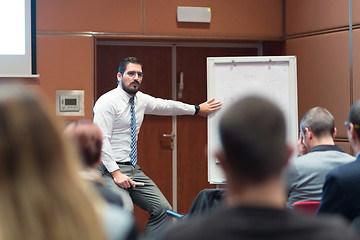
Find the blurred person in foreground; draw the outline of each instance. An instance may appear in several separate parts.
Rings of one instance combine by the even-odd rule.
[[[123,203],[121,197],[107,188],[106,189],[104,180],[98,171],[98,167],[101,162],[102,134],[100,128],[89,120],[82,120],[80,121],[72,122],[66,126],[64,133],[74,143],[79,151],[82,161],[84,165],[84,169],[80,173],[81,177],[94,183],[95,186],[99,192],[102,196],[108,203],[117,205],[122,207]]]
[[[96,188],[103,198],[109,203],[113,213],[117,212],[121,218],[121,213],[128,210],[123,209],[123,203],[121,197],[117,194],[106,188],[104,180],[98,171],[98,167],[101,162],[102,133],[99,127],[91,121],[86,119],[74,122],[67,125],[64,132],[69,139],[76,147],[81,157],[84,167],[79,173],[82,178],[93,183]],[[127,239],[136,239],[138,234],[137,233],[133,219],[130,220],[133,222],[131,231],[125,234]],[[113,233],[117,231],[117,224],[111,223],[108,230]],[[116,235],[123,235],[122,232],[113,234]],[[118,239],[118,237],[114,237],[111,239]]]
[[[355,234],[341,218],[316,218],[309,216],[298,215],[287,210],[285,206],[286,201],[285,184],[282,172],[293,152],[293,148],[287,145],[286,140],[285,120],[280,108],[268,100],[261,97],[249,96],[236,102],[225,111],[220,121],[220,137],[223,148],[216,154],[226,174],[228,192],[226,196],[226,202],[227,206],[201,219],[191,220],[180,223],[166,233],[163,239],[169,240],[182,239],[205,239],[209,240],[216,239],[267,239],[308,239],[320,240],[339,239],[357,239]]]
[[[54,114],[50,112],[48,106],[44,105],[45,100],[39,93],[20,85],[0,84],[0,232],[0,240],[7,240],[90,240],[96,240],[111,239],[110,235],[106,232],[108,219],[113,217],[108,213],[110,210],[97,193],[93,186],[79,177],[80,161],[76,152],[64,139],[61,129],[57,124]],[[125,233],[129,227],[128,218],[124,216],[122,220],[122,229]]]

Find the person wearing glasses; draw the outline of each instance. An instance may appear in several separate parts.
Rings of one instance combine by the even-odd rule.
[[[354,157],[344,152],[343,148],[334,144],[334,140],[336,133],[335,123],[334,118],[330,112],[326,109],[321,107],[314,107],[305,114],[300,123],[300,130],[298,148],[301,155],[293,159],[290,162],[287,173],[287,187],[288,197],[287,206],[290,210],[294,203],[300,201],[320,201],[322,192],[322,188],[324,183],[326,174],[334,168],[342,164],[348,163],[353,161]]]
[[[145,114],[162,115],[172,116],[173,115],[195,115],[206,116],[216,111],[221,108],[221,103],[212,99],[199,105],[192,105],[183,103],[178,101],[168,100],[153,97],[140,91],[141,86],[144,76],[142,69],[142,64],[136,57],[127,57],[120,62],[119,69],[117,74],[118,84],[117,88],[110,91],[101,96],[97,101],[94,107],[94,121],[100,128],[103,134],[102,163],[100,169],[109,188],[118,193],[123,197],[124,207],[133,212],[133,202],[140,207],[148,211],[150,215],[148,222],[145,229],[145,235],[149,236],[162,228],[167,223],[166,210],[170,210],[171,206],[153,181],[147,176],[143,172],[138,164],[137,153],[137,137]],[[140,187],[136,187],[137,184],[144,185]]]
[[[352,107],[348,116],[348,120],[345,124],[347,131],[349,141],[352,148],[356,154],[356,160],[350,163],[342,165],[334,169],[327,174],[323,190],[321,203],[317,213],[324,213],[341,215],[351,222],[358,216],[360,216],[360,138],[360,99]]]

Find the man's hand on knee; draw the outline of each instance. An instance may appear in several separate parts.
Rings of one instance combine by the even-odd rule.
[[[115,170],[117,171],[111,172],[111,174],[115,183],[120,187],[126,189],[131,187],[135,188],[135,182],[126,175],[120,172],[120,170]]]

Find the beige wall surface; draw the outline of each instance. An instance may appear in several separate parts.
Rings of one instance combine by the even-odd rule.
[[[352,12],[353,22],[354,26],[356,23],[357,25],[360,24],[360,0],[352,0]]]
[[[61,1],[55,0],[37,0],[37,31],[73,31],[77,32],[82,31],[110,32],[133,33],[139,33],[141,28],[141,0],[133,0],[129,1],[125,0],[103,0],[99,1],[95,0],[78,0],[74,1],[68,0]]]
[[[105,0],[101,1],[91,0],[64,1],[48,0],[37,0],[37,30],[42,31],[70,31],[81,32],[86,31],[101,32],[121,34],[165,34],[188,35],[208,35],[239,36],[249,39],[264,38],[269,37],[274,38],[280,38],[283,33],[283,4],[282,0],[259,0],[255,1],[251,0],[224,0],[220,1],[200,0],[196,1],[184,0],[174,0],[170,1],[156,0],[134,0],[130,1],[122,0]],[[176,19],[177,15],[177,6],[210,7],[212,16],[210,24],[198,23],[177,23]]]
[[[174,0],[170,1],[158,0],[147,0],[145,6],[145,33],[150,34],[210,35],[242,36],[247,38],[266,37],[281,37],[283,33],[283,13],[282,0],[274,0],[270,1],[266,0],[225,0],[219,1],[199,0],[195,1],[189,0]],[[182,23],[177,23],[176,19],[177,13],[177,6],[211,7],[211,24],[206,24]]]
[[[330,29],[335,28],[346,26],[349,24],[349,1],[340,0],[300,0],[286,0],[285,6],[286,18],[286,35],[290,35],[318,31],[326,29]]]
[[[344,32],[287,40],[286,43],[286,55],[297,55],[298,91],[299,116],[300,120],[304,113],[311,108],[317,106],[325,107],[334,115],[336,122],[339,127],[337,137],[347,138],[346,129],[342,127],[343,123],[346,119],[347,114],[350,108],[350,97],[349,54],[348,41],[349,32]]]
[[[68,90],[85,89],[85,114],[87,118],[92,118],[93,81],[94,77],[93,54],[93,49],[91,36],[107,36],[118,37],[124,35],[136,35],[139,39],[150,38],[155,35],[173,39],[185,36],[198,36],[197,40],[207,40],[214,37],[219,37],[226,41],[235,36],[236,40],[274,38],[279,40],[282,35],[282,23],[283,15],[282,0],[275,0],[271,1],[265,0],[225,0],[221,1],[201,0],[196,1],[184,0],[165,1],[161,0],[105,0],[101,1],[91,0],[62,1],[50,0],[37,0],[36,5],[37,9],[37,71],[40,75],[39,88],[45,91],[51,98],[55,96],[55,90]],[[211,7],[212,13],[212,20],[210,24],[188,24],[182,25],[176,23],[176,12],[177,6],[188,6]]]
[[[354,155],[354,154],[351,148],[350,143],[346,142],[335,141],[335,144],[340,146],[343,147],[346,153]]]
[[[37,67],[40,75],[39,81],[40,87],[55,105],[55,90],[85,90],[85,117],[64,117],[64,119],[75,120],[81,118],[87,118],[92,119],[92,106],[93,84],[92,39],[83,37],[67,37],[63,36],[59,37],[53,36],[37,36],[38,47],[37,51],[38,61]]]
[[[357,29],[353,31],[353,64],[354,68],[353,73],[353,94],[354,102],[360,99],[360,29]]]

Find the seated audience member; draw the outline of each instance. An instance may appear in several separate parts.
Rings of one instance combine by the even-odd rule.
[[[227,181],[226,207],[222,208],[211,214],[198,219],[180,222],[164,235],[163,239],[169,240],[216,239],[267,239],[302,239],[326,240],[333,239],[356,239],[356,235],[341,218],[316,218],[308,216],[299,215],[286,210],[285,205],[286,201],[285,186],[282,171],[293,151],[286,143],[285,119],[280,109],[270,101],[260,97],[250,96],[236,102],[227,109],[223,114],[220,121],[220,138],[223,149],[216,154],[224,170]]]
[[[320,208],[319,207],[318,213],[327,213],[340,215],[351,221],[356,217],[360,215],[360,137],[360,100],[354,104],[349,113],[348,118],[348,122],[344,123],[346,124],[349,141],[353,150],[357,153],[355,161],[338,167],[329,172],[326,178],[323,191]]]
[[[300,125],[300,133],[298,147],[300,153],[308,153],[292,159],[287,170],[287,188],[288,196],[287,207],[292,208],[293,204],[298,201],[320,201],[326,174],[334,168],[342,164],[348,163],[354,160],[354,157],[345,153],[343,149],[339,146],[335,145],[334,140],[336,133],[335,122],[331,113],[324,108],[316,107],[309,110],[302,119]]]
[[[105,183],[102,177],[98,171],[98,167],[101,162],[102,134],[100,128],[95,124],[88,120],[83,120],[76,122],[70,123],[66,128],[64,132],[66,136],[73,140],[78,149],[84,165],[84,169],[80,172],[82,177],[93,182],[97,189],[107,202],[121,206],[124,206],[120,195],[118,195],[109,189],[105,187]]]
[[[60,129],[57,125],[54,114],[44,104],[44,99],[40,98],[39,94],[24,86],[0,84],[0,91],[0,235],[0,239],[23,240],[23,239],[38,240],[91,240],[114,239],[104,230],[108,228],[107,222],[115,217],[103,213],[110,210],[102,200],[93,187],[79,177],[80,161],[75,151],[64,139]],[[117,219],[125,236],[129,233],[131,215],[125,215]]]

